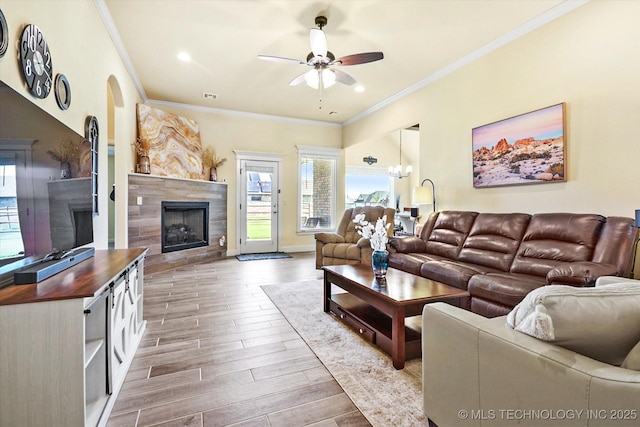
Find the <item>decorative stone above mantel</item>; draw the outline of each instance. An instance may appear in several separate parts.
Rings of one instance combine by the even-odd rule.
[[[149,249],[145,263],[145,273],[152,273],[226,257],[227,223],[227,184],[223,183],[190,179],[131,173],[128,177],[128,248],[144,247]],[[208,246],[187,249],[175,252],[162,253],[162,233],[161,214],[163,201],[178,202],[209,202]]]

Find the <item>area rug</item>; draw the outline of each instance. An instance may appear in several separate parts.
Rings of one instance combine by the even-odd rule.
[[[271,253],[265,253],[249,254],[237,255],[236,258],[240,261],[248,261],[259,260],[292,258],[291,256],[285,253],[279,252],[275,252]]]
[[[321,280],[315,280],[286,284],[261,286],[263,290],[329,371],[359,409],[374,427],[421,426],[429,426],[422,409],[421,370],[421,360],[417,359],[406,362],[404,370],[396,370],[392,365],[390,357],[365,341],[333,317],[322,310],[323,284]]]

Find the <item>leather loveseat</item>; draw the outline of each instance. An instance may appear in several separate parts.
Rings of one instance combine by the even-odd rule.
[[[433,213],[424,224],[418,236],[391,239],[389,266],[466,290],[470,293],[469,299],[461,303],[463,307],[486,317],[494,317],[506,314],[532,290],[550,284],[564,284],[576,286],[591,286],[600,275],[629,277],[633,267],[638,231],[632,218],[620,217],[606,217],[594,214],[562,213],[527,214],[523,213],[480,213],[468,211],[442,211]]]
[[[640,422],[640,372],[633,367],[624,368],[588,357],[571,349],[538,339],[507,327],[505,316],[489,319],[445,303],[425,304],[422,319],[422,380],[424,412],[431,422],[440,427],[546,426],[551,427],[588,426],[638,426]],[[615,329],[614,323],[625,319],[615,319],[614,311],[608,310],[613,315],[603,323]],[[578,326],[583,318],[576,318]]]

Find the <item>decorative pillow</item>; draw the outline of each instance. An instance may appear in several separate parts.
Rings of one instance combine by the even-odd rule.
[[[621,365],[622,368],[630,369],[635,370],[640,370],[640,342],[638,342],[629,353],[626,357]]]
[[[507,326],[542,340],[547,341],[600,361],[614,365],[620,365],[630,351],[640,340],[640,281],[629,283],[629,281],[592,288],[580,288],[562,285],[550,285],[536,289],[528,294],[507,316]]]

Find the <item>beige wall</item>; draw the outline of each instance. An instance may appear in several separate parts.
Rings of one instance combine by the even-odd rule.
[[[640,169],[637,165],[640,158],[640,51],[638,44],[640,33],[637,18],[640,14],[640,1],[593,1],[395,103],[345,128],[343,133],[344,145],[349,146],[375,137],[412,121],[420,123],[420,178],[430,177],[435,183],[439,209],[468,209],[500,212],[517,211],[530,212],[553,211],[589,212],[633,217],[635,208],[640,208]],[[472,183],[471,128],[554,104],[566,101],[567,125],[567,183],[473,189]]]
[[[99,198],[100,214],[94,218],[95,247],[101,249],[107,247],[108,216],[106,207],[110,190],[107,184],[107,82],[110,76],[119,85],[121,106],[116,109],[115,143],[121,147],[116,156],[116,170],[127,171],[131,162],[130,142],[135,138],[135,105],[139,98],[131,80],[107,33],[94,3],[90,0],[50,1],[3,0],[0,5],[9,25],[9,50],[0,60],[0,79],[20,94],[79,134],[84,135],[85,118],[89,115],[96,116],[100,125],[99,152]],[[44,100],[34,98],[29,95],[22,81],[17,54],[18,43],[23,27],[28,24],[36,24],[44,34],[52,54],[54,74],[61,73],[66,74],[71,86],[71,107],[65,111],[58,109],[53,92]],[[117,217],[120,225],[116,240],[121,246],[125,241],[126,225],[126,206],[124,194],[120,194]],[[126,188],[126,173],[116,176],[117,188]]]

